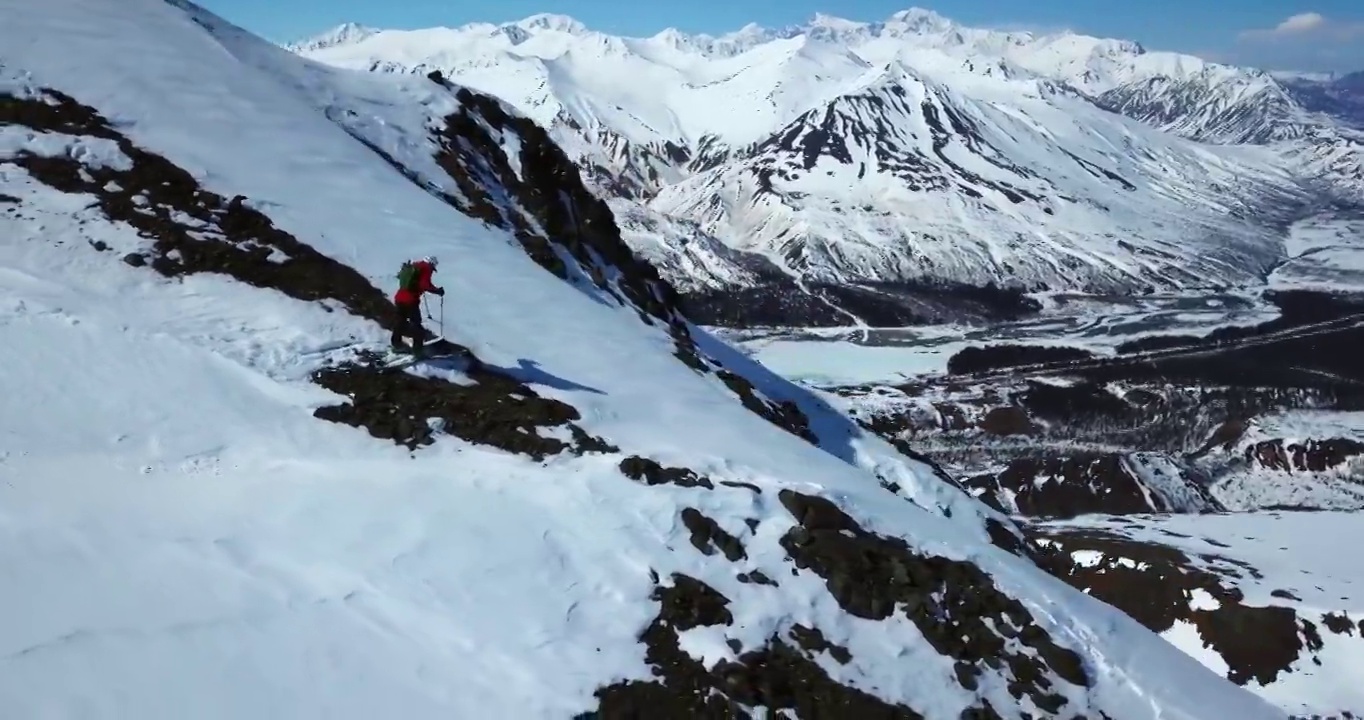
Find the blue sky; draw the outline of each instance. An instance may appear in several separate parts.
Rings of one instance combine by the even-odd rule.
[[[1089,34],[1138,40],[1149,48],[1188,52],[1223,61],[1281,69],[1322,70],[1364,70],[1364,0],[1030,0],[947,0],[920,4],[966,25],[1044,30],[1069,29]],[[771,27],[803,22],[818,11],[857,20],[879,20],[914,3],[894,0],[687,0],[682,2],[637,0],[199,0],[201,4],[238,24],[276,41],[299,39],[348,21],[384,28],[411,28],[463,24],[476,21],[505,22],[542,12],[571,15],[590,27],[614,34],[647,36],[670,26],[689,32],[723,33],[753,22]]]

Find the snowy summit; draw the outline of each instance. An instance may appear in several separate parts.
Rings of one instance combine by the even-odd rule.
[[[612,215],[546,133],[505,103],[440,79],[337,69],[296,57],[182,0],[58,0],[21,6],[10,0],[0,23],[0,362],[0,394],[14,411],[0,415],[0,568],[5,578],[0,715],[13,718],[444,718],[703,717],[1281,719],[1283,712],[1204,667],[1125,615],[1048,575],[1015,525],[910,451],[870,435],[815,394],[778,378],[683,318],[676,290],[624,244]],[[403,260],[438,256],[436,281],[448,291],[427,325],[464,353],[395,368],[380,361],[395,316],[390,301]],[[953,93],[927,81],[907,92],[945,112]],[[558,36],[572,24],[543,18]]]

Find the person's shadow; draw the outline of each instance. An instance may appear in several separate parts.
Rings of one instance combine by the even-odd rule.
[[[484,363],[484,367],[490,371],[508,376],[528,385],[538,385],[568,391],[583,391],[601,395],[606,393],[596,388],[580,384],[554,375],[542,369],[537,362],[523,358],[519,358],[517,367],[511,368],[498,366]]]

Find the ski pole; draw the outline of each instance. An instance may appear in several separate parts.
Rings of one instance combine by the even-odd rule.
[[[441,332],[441,337],[444,338],[444,295],[440,296],[439,324]]]

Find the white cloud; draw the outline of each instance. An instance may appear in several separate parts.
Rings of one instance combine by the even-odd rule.
[[[1307,12],[1288,17],[1273,28],[1248,30],[1240,34],[1240,39],[1247,42],[1304,41],[1322,41],[1347,42],[1357,38],[1364,38],[1364,22],[1341,21],[1330,19],[1319,13]]]
[[[1292,16],[1280,23],[1274,30],[1277,34],[1295,34],[1307,32],[1320,28],[1325,22],[1325,17],[1318,13],[1310,12]]]

